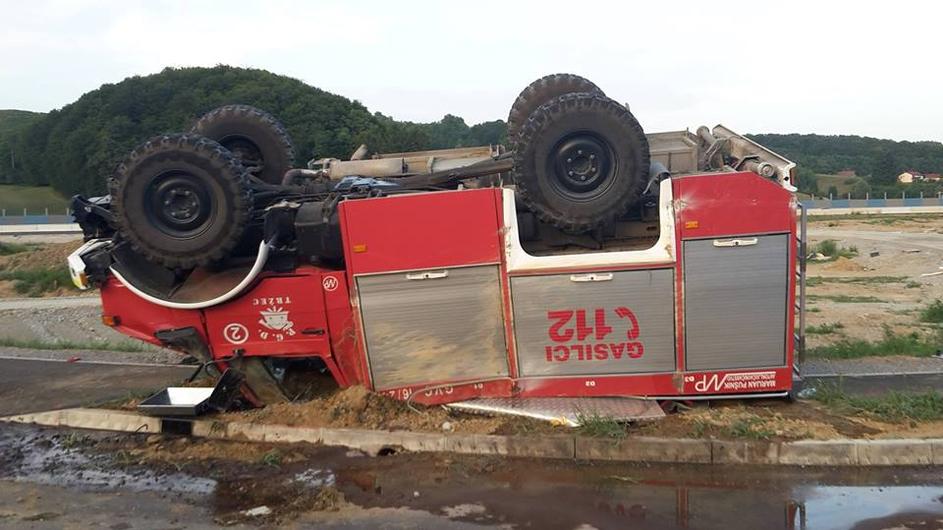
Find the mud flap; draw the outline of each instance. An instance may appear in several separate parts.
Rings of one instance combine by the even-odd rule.
[[[191,326],[186,328],[163,330],[157,332],[154,336],[169,348],[186,353],[195,357],[201,362],[210,376],[218,377],[226,366],[239,372],[244,378],[243,393],[247,399],[257,406],[279,403],[290,401],[277,381],[265,365],[264,358],[256,357],[244,357],[229,359],[214,360],[208,347],[197,330]]]

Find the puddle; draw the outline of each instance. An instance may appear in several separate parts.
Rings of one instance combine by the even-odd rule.
[[[35,431],[4,431],[0,433],[0,454],[4,455],[2,463],[2,476],[18,482],[23,482],[89,489],[121,489],[133,492],[154,491],[193,495],[208,495],[214,492],[217,485],[215,480],[178,473],[159,473],[146,469],[125,470],[114,465],[121,455],[98,455],[90,454],[79,449],[80,437],[75,435],[50,435]]]

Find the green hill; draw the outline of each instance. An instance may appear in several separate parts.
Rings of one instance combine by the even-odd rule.
[[[75,193],[96,194],[104,192],[105,180],[117,162],[139,143],[159,133],[186,131],[200,115],[220,105],[235,103],[252,105],[270,111],[285,124],[295,143],[300,165],[312,157],[347,157],[360,143],[365,143],[374,151],[399,151],[502,142],[504,122],[490,122],[470,127],[460,118],[447,115],[442,121],[430,124],[398,122],[378,113],[372,113],[362,104],[308,85],[298,80],[261,70],[218,66],[213,68],[168,68],[157,74],[131,77],[115,84],[107,84],[17,130],[12,146],[22,163],[21,169],[12,174],[12,182],[31,185],[48,184],[67,196]]]
[[[18,154],[12,144],[15,138],[30,126],[39,121],[46,114],[19,110],[0,110],[0,183],[14,182],[19,175],[20,163]]]
[[[798,163],[800,188],[807,192],[811,183],[818,182],[818,193],[825,194],[830,187],[835,186],[840,193],[872,191],[897,189],[896,176],[903,171],[912,169],[927,173],[943,173],[943,143],[930,141],[915,142],[890,140],[867,137],[843,135],[833,136],[810,134],[749,134],[752,139]],[[849,178],[827,177],[848,169],[863,177],[860,182],[850,182]],[[905,187],[908,190],[935,193],[939,184],[919,184]],[[824,174],[826,178],[815,178]]]

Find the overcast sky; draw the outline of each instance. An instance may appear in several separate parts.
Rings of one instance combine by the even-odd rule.
[[[527,83],[547,73],[568,72],[580,74],[596,82],[609,96],[628,104],[648,132],[722,123],[740,132],[792,132],[864,135],[897,139],[943,141],[943,3],[927,1],[833,2],[778,1],[771,5],[755,1],[696,2],[655,0],[641,2],[521,1],[424,2],[390,1],[302,2],[268,0],[212,2],[70,0],[0,0],[0,107],[44,111],[63,106],[103,83],[159,72],[163,67],[224,64],[263,68],[360,101],[371,109],[403,120],[434,121],[449,113],[463,116],[469,124],[506,117],[511,102]]]

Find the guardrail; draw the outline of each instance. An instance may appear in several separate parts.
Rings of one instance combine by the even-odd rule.
[[[901,198],[879,198],[857,199],[843,198],[845,199],[833,198],[825,198],[809,199],[801,201],[804,207],[810,209],[858,209],[875,208],[934,207],[943,206],[943,197],[932,197],[928,198],[916,197],[903,197]]]
[[[916,197],[861,199],[818,198],[799,201],[801,205],[808,210],[810,215],[836,215],[853,213],[874,214],[939,213],[943,213],[943,196],[926,198]],[[81,231],[74,222],[71,214],[44,214],[42,215],[0,215],[0,233],[6,234],[19,233],[68,233]],[[43,225],[57,225],[56,227],[48,226],[44,229]]]

